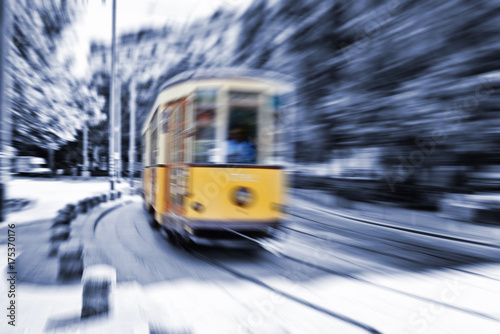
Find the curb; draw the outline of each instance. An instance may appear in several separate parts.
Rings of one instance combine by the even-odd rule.
[[[83,263],[83,253],[84,249],[82,241],[77,238],[71,238],[76,232],[72,232],[71,223],[75,221],[79,214],[87,214],[93,208],[103,203],[107,203],[108,196],[112,202],[115,199],[121,198],[122,191],[112,191],[93,196],[87,197],[81,200],[76,204],[67,204],[63,209],[59,210],[57,215],[53,220],[51,227],[50,245],[47,257],[58,257],[58,268],[57,279],[61,282],[65,282],[82,278],[84,266]]]
[[[103,315],[107,315],[113,308],[113,294],[116,287],[116,271],[113,267],[105,265],[95,265],[86,269],[82,278],[83,288],[81,318],[88,318]]]

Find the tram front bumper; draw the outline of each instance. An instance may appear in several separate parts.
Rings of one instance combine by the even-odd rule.
[[[275,220],[269,221],[235,221],[237,222],[190,220],[183,223],[183,229],[193,241],[204,239],[211,240],[246,240],[245,236],[254,239],[268,238],[273,236],[275,229],[279,227],[280,221]]]

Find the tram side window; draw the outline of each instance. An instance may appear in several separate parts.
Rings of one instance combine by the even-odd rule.
[[[158,158],[158,121],[157,116],[158,118],[158,112],[155,112],[155,113],[152,119],[150,132],[151,134],[151,139],[150,160],[150,164],[153,165],[157,164]]]
[[[257,150],[256,146],[257,128],[257,118],[258,112],[257,108],[243,107],[231,107],[229,117],[229,123],[227,147],[227,163],[238,163],[253,164],[257,163]]]
[[[214,160],[212,156],[215,150],[216,142],[215,112],[216,108],[215,102],[216,98],[216,91],[198,91],[196,94],[196,106],[195,113],[196,131],[194,149],[195,147],[194,158],[195,163],[212,163]]]
[[[141,144],[141,153],[138,154],[141,154],[142,159],[141,159],[137,161],[142,161],[143,167],[145,167],[149,165],[145,160],[143,160],[146,156],[147,152],[146,151],[146,135],[145,133],[142,137]]]
[[[279,95],[271,96],[271,107],[273,111],[273,125],[274,131],[273,146],[273,158],[278,159],[284,158],[285,150],[284,144],[285,124],[285,112],[283,108],[284,102],[284,96]]]

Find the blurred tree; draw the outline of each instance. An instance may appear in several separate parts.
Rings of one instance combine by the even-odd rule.
[[[351,1],[297,0],[256,1],[242,14],[229,14],[222,11],[189,27],[169,42],[181,44],[182,56],[158,58],[154,66],[137,65],[131,73],[138,77],[137,112],[138,124],[142,124],[157,88],[164,82],[182,71],[200,68],[234,65],[268,69],[296,76],[300,132],[296,155],[302,162],[323,162],[334,158],[333,151],[370,147],[381,147],[382,167],[389,172],[402,166],[400,157],[407,161],[423,152],[424,160],[414,163],[415,175],[426,169],[426,165],[476,164],[472,159],[480,159],[482,163],[499,163],[500,101],[500,69],[497,61],[500,54],[500,42],[497,37],[500,30],[500,6],[498,1],[476,0],[451,0],[437,3],[430,0],[415,1],[367,0]]]
[[[81,128],[84,122],[96,123],[103,119],[100,110],[102,103],[95,92],[88,89],[88,82],[75,76],[73,70],[73,59],[67,55],[67,42],[71,42],[75,37],[70,30],[82,8],[82,2],[60,0],[34,1],[20,0],[13,5],[13,32],[12,36],[13,52],[10,62],[9,70],[13,79],[11,101],[14,129],[14,145],[21,148],[25,145],[34,145],[50,151],[49,157],[66,142],[74,140],[77,130]]]

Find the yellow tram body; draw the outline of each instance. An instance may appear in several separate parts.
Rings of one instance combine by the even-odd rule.
[[[173,81],[162,88],[143,127],[144,162],[143,181],[143,194],[146,208],[153,214],[156,222],[177,240],[197,242],[201,240],[233,238],[238,234],[253,237],[269,237],[284,219],[282,209],[285,204],[285,176],[283,168],[276,161],[278,146],[279,126],[275,121],[278,110],[273,100],[282,93],[279,85],[262,80],[242,76],[206,77]]]

